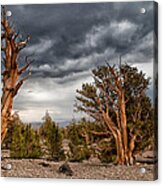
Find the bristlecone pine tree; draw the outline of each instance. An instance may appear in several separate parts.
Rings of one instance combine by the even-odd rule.
[[[25,66],[24,66],[20,68],[20,63],[18,63],[18,58],[21,51],[21,50],[25,48],[29,40],[29,36],[28,35],[26,39],[22,39],[22,35],[15,31],[13,27],[11,25],[7,17],[5,7],[2,8],[1,33],[1,43],[2,65],[2,74],[3,78],[2,79],[3,86],[1,102],[1,124],[2,122],[1,131],[1,143],[2,143],[6,135],[10,118],[13,105],[13,100],[14,98],[17,94],[24,81],[29,77],[31,73],[28,71],[29,65],[30,67],[31,62],[28,57],[25,57]]]
[[[100,121],[106,125],[107,129],[106,134],[110,133],[114,137],[116,149],[116,158],[115,163],[120,164],[133,165],[133,153],[135,149],[135,144],[138,138],[140,142],[145,135],[145,140],[152,137],[153,129],[153,110],[151,104],[150,98],[146,97],[146,91],[149,85],[150,79],[145,77],[145,73],[139,72],[137,68],[133,68],[127,65],[124,65],[119,68],[115,66],[106,65],[108,66],[102,66],[97,68],[92,71],[94,80],[94,83],[90,84],[86,83],[82,85],[82,90],[77,90],[77,101],[75,105],[77,111],[84,111],[97,121]],[[142,142],[145,144],[145,141]],[[149,130],[147,131],[147,127]]]

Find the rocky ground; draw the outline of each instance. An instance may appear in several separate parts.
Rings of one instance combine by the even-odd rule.
[[[61,173],[58,171],[60,166],[64,163],[62,162],[57,162],[49,161],[41,159],[23,159],[19,160],[7,158],[6,158],[2,160],[1,165],[2,169],[1,170],[1,175],[4,177],[30,177],[47,178],[51,178],[74,179],[108,179],[115,180],[119,179],[126,180],[154,180],[155,178],[156,164],[135,164],[137,165],[126,167],[128,166],[116,166],[112,164],[103,164],[77,163],[68,163],[68,164],[72,171],[72,174],[68,175],[67,173]]]

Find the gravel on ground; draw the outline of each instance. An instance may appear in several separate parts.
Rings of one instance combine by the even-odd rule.
[[[59,167],[65,162],[56,162],[40,159],[14,159],[6,158],[1,161],[1,176],[6,177],[17,177],[40,178],[50,178],[73,179],[91,179],[124,180],[153,180],[157,179],[157,165],[155,164],[136,164],[132,166],[116,165],[118,166],[111,164],[105,164],[75,163],[68,163],[70,167],[73,172],[72,176],[64,174],[65,173],[59,173]]]

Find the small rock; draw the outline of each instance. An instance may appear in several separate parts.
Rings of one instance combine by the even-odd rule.
[[[60,166],[58,171],[59,173],[63,173],[67,175],[68,176],[72,176],[73,174],[73,172],[68,164],[69,163],[64,163],[64,164]]]
[[[50,165],[50,164],[43,162],[39,163],[39,165],[42,165],[44,167],[49,167]]]
[[[146,152],[142,153],[142,157],[145,158],[157,158],[157,153],[154,151],[144,151]]]
[[[84,164],[88,164],[90,162],[87,160],[83,160],[82,163]]]
[[[99,158],[97,157],[91,156],[88,161],[90,162],[88,163],[98,164],[102,163],[101,162]]]

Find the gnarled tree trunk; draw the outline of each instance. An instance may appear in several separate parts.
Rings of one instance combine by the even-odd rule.
[[[103,118],[108,127],[108,128],[111,132],[112,133],[115,140],[117,156],[115,162],[115,164],[121,164],[132,165],[133,163],[133,153],[135,146],[136,135],[132,136],[129,142],[129,135],[127,127],[126,105],[125,98],[125,92],[122,85],[122,81],[119,77],[115,75],[114,71],[112,69],[110,70],[114,77],[116,82],[116,86],[112,89],[117,92],[117,103],[116,108],[117,106],[116,117],[116,122],[117,124],[114,123],[109,113],[109,108],[108,103],[111,98],[105,93],[106,99],[107,97],[105,105],[106,109],[104,111],[103,107],[103,103],[98,100],[98,104],[100,105],[100,110],[103,114]],[[103,88],[105,89],[104,86],[103,84]],[[102,89],[101,89],[102,91],[104,90]]]
[[[22,74],[27,70],[31,63],[32,62],[29,62],[27,56],[25,59],[26,65],[20,69],[19,70],[18,62],[17,62],[20,51],[26,46],[29,40],[29,37],[26,38],[28,39],[22,40],[19,37],[19,33],[16,33],[12,27],[11,28],[10,24],[7,19],[6,12],[5,8],[3,6],[2,14],[1,27],[2,25],[1,46],[1,51],[3,52],[2,57],[2,66],[3,64],[2,70],[3,70],[2,74],[3,78],[2,79],[3,85],[1,101],[1,145],[6,135],[8,128],[8,123],[9,123],[12,111],[14,97],[17,95],[19,89],[22,85],[25,80],[30,76],[30,72],[28,71],[27,75],[22,78],[21,77]]]

